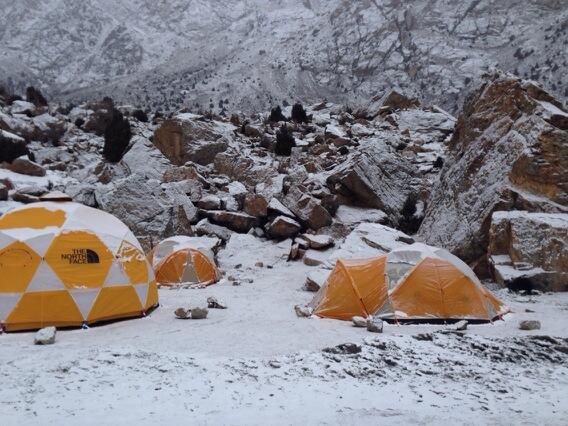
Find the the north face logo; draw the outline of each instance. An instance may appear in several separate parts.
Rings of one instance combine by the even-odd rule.
[[[69,262],[69,264],[99,264],[99,258],[98,254],[94,251],[90,249],[74,249],[69,253],[61,254],[61,259]]]

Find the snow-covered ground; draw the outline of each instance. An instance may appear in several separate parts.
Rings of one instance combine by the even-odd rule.
[[[272,255],[261,268],[253,266],[264,255],[259,249],[242,253],[246,261],[236,270],[229,255],[221,253],[222,266],[242,284],[234,287],[227,279],[206,289],[160,290],[161,306],[145,318],[122,321],[85,330],[60,330],[55,346],[33,346],[33,333],[0,334],[0,423],[4,425],[127,424],[362,424],[446,424],[452,421],[462,424],[565,424],[568,412],[565,396],[568,392],[568,293],[529,297],[497,292],[514,310],[500,323],[470,326],[464,335],[442,331],[448,327],[428,325],[412,326],[387,325],[383,335],[352,327],[350,323],[331,320],[296,318],[293,305],[308,302],[312,295],[300,289],[310,268],[298,262],[288,263]],[[229,305],[227,310],[210,310],[208,320],[175,320],[173,310],[179,306],[202,306],[211,294]],[[542,330],[526,332],[516,329],[520,319],[540,319]],[[352,355],[338,349],[321,351],[347,342],[357,344],[361,351]]]

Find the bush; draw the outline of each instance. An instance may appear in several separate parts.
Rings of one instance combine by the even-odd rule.
[[[26,155],[31,158],[29,149],[27,147],[25,142],[21,141],[17,142],[5,137],[0,134],[0,162],[6,162],[11,163],[15,159],[23,155]]]
[[[420,226],[422,221],[422,217],[416,217],[418,197],[415,193],[410,193],[406,199],[401,210],[402,218],[399,223],[399,229],[408,234],[411,235],[415,234],[418,230]]]
[[[276,138],[275,151],[276,155],[286,156],[290,156],[292,148],[296,146],[295,140],[293,136],[285,123],[280,128],[276,133]]]
[[[437,157],[433,165],[434,168],[441,169],[443,167],[444,161],[442,157]]]
[[[121,112],[115,108],[112,109],[111,119],[104,132],[104,142],[103,155],[110,163],[116,163],[120,161],[125,153],[132,135],[129,121],[125,118],[123,116]]]
[[[304,108],[301,103],[297,103],[293,105],[291,115],[292,120],[298,123],[308,123],[309,121],[307,114]]]
[[[272,122],[276,122],[287,121],[287,119],[282,113],[281,107],[280,106],[276,106],[276,107],[271,109],[271,112],[269,117],[269,121]]]
[[[32,86],[31,86],[26,89],[26,97],[27,101],[32,103],[37,107],[44,107],[48,106],[48,103],[46,99],[40,91]]]
[[[132,113],[132,117],[136,119],[141,122],[147,123],[148,122],[148,118],[147,113],[140,109],[137,109]]]
[[[76,127],[81,128],[84,124],[85,122],[83,118],[80,117],[76,119],[74,123]]]

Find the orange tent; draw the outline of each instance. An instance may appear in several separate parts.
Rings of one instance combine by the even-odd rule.
[[[152,264],[154,268],[157,282],[163,285],[168,285],[184,283],[188,283],[204,285],[209,285],[218,281],[219,277],[219,273],[214,260],[212,252],[206,247],[199,247],[198,241],[190,237],[177,236],[166,239],[156,246],[149,256],[149,260]]]
[[[326,283],[316,295],[310,305],[315,315],[323,317],[348,320],[355,316],[366,316],[374,315],[384,319],[407,320],[454,320],[461,319],[490,321],[509,311],[494,295],[482,285],[473,272],[465,263],[445,250],[420,244],[415,244],[391,251],[388,255],[369,259],[347,260],[338,260]]]
[[[158,292],[152,269],[145,257],[139,242],[125,224],[108,213],[72,202],[38,202],[14,209],[0,216],[0,325],[8,331],[40,328],[47,326],[68,327],[120,318],[141,316],[158,304]]]

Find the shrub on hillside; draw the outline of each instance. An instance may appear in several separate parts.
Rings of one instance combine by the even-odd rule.
[[[115,108],[113,108],[111,114],[111,119],[104,132],[104,142],[103,155],[107,161],[114,163],[119,162],[125,153],[132,135],[129,121],[125,118],[121,112]]]
[[[307,123],[310,121],[304,108],[302,104],[298,103],[297,103],[293,105],[291,114],[291,118],[294,122],[301,123]]]
[[[44,107],[48,106],[48,103],[46,99],[43,95],[40,90],[37,89],[32,86],[26,88],[26,97],[27,101],[32,103],[37,107]]]
[[[145,111],[141,110],[142,109],[137,109],[132,113],[132,117],[141,122],[147,123],[148,121],[148,117]]]
[[[292,148],[296,146],[295,140],[292,134],[289,130],[287,125],[284,123],[276,133],[276,138],[275,151],[276,155],[285,156],[290,156]]]
[[[401,210],[402,217],[399,223],[399,229],[408,234],[411,235],[415,234],[418,230],[421,224],[423,218],[416,215],[417,209],[418,196],[414,193],[410,193],[406,199]]]
[[[281,107],[279,105],[274,108],[271,109],[271,112],[269,117],[269,121],[272,122],[276,122],[287,121],[287,119],[282,113]]]

